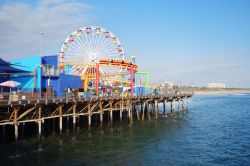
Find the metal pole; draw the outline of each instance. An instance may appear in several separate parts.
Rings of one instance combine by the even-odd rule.
[[[130,67],[130,95],[133,96],[133,92],[134,80],[134,71],[132,67]]]
[[[96,94],[100,93],[99,92],[99,65],[100,64],[96,63]]]

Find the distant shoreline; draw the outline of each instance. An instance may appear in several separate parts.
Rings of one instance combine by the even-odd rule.
[[[199,91],[194,91],[194,95],[218,95],[233,94],[240,94],[238,95],[245,94],[250,94],[250,90],[213,90],[209,91],[205,90],[197,90]]]

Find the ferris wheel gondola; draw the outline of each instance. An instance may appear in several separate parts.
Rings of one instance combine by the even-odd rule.
[[[121,44],[119,40],[114,34],[107,30],[103,28],[94,26],[86,26],[88,27],[83,27],[74,31],[67,37],[63,43],[59,56],[59,63],[71,64],[70,74],[81,75],[86,74],[87,68],[96,63],[98,63],[101,59],[118,60],[125,60],[125,56],[124,51]],[[101,67],[100,69],[102,73],[117,72],[121,69],[107,67]],[[78,65],[74,67],[74,63],[81,63],[83,66]]]
[[[98,72],[98,77],[105,77],[104,80],[112,80],[121,81],[121,79],[125,79],[127,73],[129,72],[128,67],[123,65],[131,65],[126,59],[126,54],[125,54],[121,43],[117,37],[111,32],[106,29],[100,27],[92,26],[87,26],[78,29],[69,34],[63,43],[58,57],[59,67],[60,72],[64,72],[67,71],[67,74],[78,75],[84,79],[93,80],[97,78],[95,76]],[[100,64],[97,69],[95,64]],[[138,67],[134,65],[135,68]]]

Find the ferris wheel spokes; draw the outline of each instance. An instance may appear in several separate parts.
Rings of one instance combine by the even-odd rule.
[[[92,74],[98,72],[95,67],[96,63],[100,63],[100,60],[107,60],[108,64],[103,64],[99,66],[100,77],[107,76],[110,80],[114,80],[120,78],[120,74],[124,67],[115,66],[112,60],[124,60],[124,55],[125,57],[124,51],[120,42],[114,34],[103,28],[98,27],[94,26],[89,26],[87,27],[83,27],[78,29],[74,31],[67,37],[62,46],[59,58],[59,62],[64,64],[64,66],[68,64],[70,65],[70,73],[75,75],[79,75],[83,77],[88,77]],[[95,78],[93,75],[89,78]],[[115,75],[118,74],[119,76]]]

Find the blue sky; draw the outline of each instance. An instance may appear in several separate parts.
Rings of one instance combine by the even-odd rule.
[[[92,25],[101,26],[108,29],[114,33],[122,43],[125,51],[127,55],[133,54],[137,55],[136,61],[142,71],[149,66],[151,73],[151,82],[158,82],[167,81],[185,84],[193,84],[201,86],[206,86],[208,82],[225,82],[228,87],[250,87],[250,1],[244,0],[153,0],[136,1],[130,0],[125,1],[109,0],[104,1],[98,0],[76,1],[69,1],[57,0],[49,1],[45,0],[43,1],[24,1],[20,2],[16,1],[2,1],[0,8],[0,20],[1,30],[13,28],[13,32],[24,32],[17,35],[10,32],[0,37],[0,41],[7,44],[0,46],[1,56],[8,59],[22,57],[37,54],[38,46],[32,44],[39,39],[34,33],[40,29],[35,25],[42,23],[45,28],[48,32],[48,36],[44,40],[44,54],[56,54],[60,48],[61,43],[68,34],[79,26]],[[13,20],[7,23],[6,17],[2,14],[7,12],[11,15],[13,9],[7,6],[16,6],[15,10],[20,8],[25,3],[24,10],[27,14],[18,14],[7,19]],[[57,12],[51,11],[50,18],[46,17],[42,18],[43,14],[46,15],[46,8],[50,9],[52,5],[57,5]],[[11,25],[14,20],[18,15],[23,20],[18,24]],[[39,22],[33,23],[32,19],[39,20]],[[27,49],[26,45],[30,45],[32,49]],[[33,36],[26,32],[29,29]],[[22,44],[15,42],[21,39]],[[11,37],[13,41],[5,41]],[[24,41],[30,36],[29,42]],[[11,50],[10,45],[15,47]],[[26,20],[24,20],[30,16],[32,17]],[[13,49],[19,50],[14,52]]]

